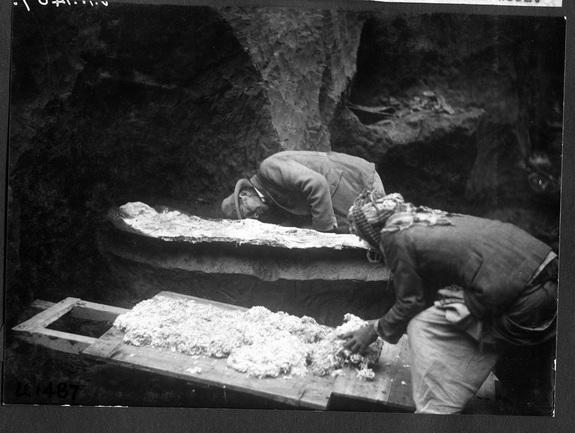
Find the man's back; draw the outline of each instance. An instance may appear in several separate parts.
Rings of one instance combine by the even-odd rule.
[[[361,158],[336,152],[296,151],[282,151],[267,158],[260,164],[257,174],[251,180],[254,185],[261,188],[277,206],[295,215],[310,215],[318,227],[331,226],[334,215],[340,228],[347,228],[347,211],[357,196],[366,188],[375,187],[383,192],[383,185],[375,170],[375,165]]]
[[[382,244],[389,261],[408,254],[413,258],[419,276],[439,287],[443,285],[458,284],[465,288],[468,306],[476,316],[481,316],[488,310],[492,312],[502,309],[523,289],[535,271],[551,250],[550,247],[512,224],[465,215],[455,215],[449,217],[453,225],[428,227],[424,225],[417,225],[401,231],[382,234]]]

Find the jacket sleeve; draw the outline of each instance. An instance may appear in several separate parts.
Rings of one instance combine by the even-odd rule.
[[[378,322],[376,328],[380,337],[390,343],[395,344],[406,331],[407,325],[411,319],[425,308],[423,282],[417,271],[415,254],[409,231],[388,234],[381,245],[385,255],[387,264],[390,267],[396,302]]]
[[[312,220],[312,227],[317,230],[324,231],[332,230],[337,225],[328,183],[324,176],[293,160],[268,158],[260,164],[258,175],[262,177],[264,181],[284,191],[302,194],[310,208]]]

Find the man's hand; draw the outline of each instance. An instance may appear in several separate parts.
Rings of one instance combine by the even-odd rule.
[[[370,324],[359,329],[353,332],[348,333],[343,335],[343,338],[349,340],[344,343],[344,348],[348,349],[353,353],[357,353],[364,354],[366,351],[368,346],[376,340],[378,336],[374,328],[372,322]]]

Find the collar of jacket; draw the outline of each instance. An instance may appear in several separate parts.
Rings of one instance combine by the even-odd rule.
[[[249,181],[254,187],[256,191],[263,199],[263,201],[269,204],[273,203],[274,205],[291,213],[293,212],[288,208],[277,201],[274,197],[274,189],[264,184],[257,174],[251,177]],[[275,192],[276,196],[281,196],[280,192]]]
[[[259,197],[266,201],[273,201],[270,195],[267,190],[264,186],[262,182],[257,175],[253,175],[249,180]]]
[[[258,187],[252,185],[256,193],[262,202],[265,203],[267,202],[267,200],[263,193],[260,191]]]

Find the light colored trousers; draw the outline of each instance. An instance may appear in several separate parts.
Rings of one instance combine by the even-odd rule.
[[[413,393],[417,413],[438,414],[456,414],[461,412],[486,379],[498,360],[498,356],[491,345],[485,345],[480,349],[480,343],[469,334],[476,334],[457,325],[449,315],[451,321],[446,318],[447,309],[434,305],[415,316],[409,323],[407,331],[410,350]]]

